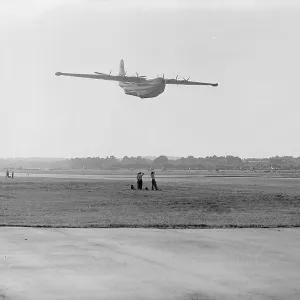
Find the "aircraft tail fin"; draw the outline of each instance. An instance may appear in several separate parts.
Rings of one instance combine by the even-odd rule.
[[[126,74],[124,66],[124,60],[122,59],[121,58],[119,70],[119,75],[121,75],[125,76]]]

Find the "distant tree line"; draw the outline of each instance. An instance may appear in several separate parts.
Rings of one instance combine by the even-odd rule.
[[[196,170],[212,170],[216,169],[223,170],[235,170],[239,169],[241,170],[278,169],[300,169],[300,157],[296,158],[289,156],[278,157],[280,156],[260,159],[253,158],[243,159],[239,157],[230,155],[224,156],[210,156],[197,158],[193,156],[183,157],[176,159],[170,159],[166,156],[162,155],[152,160],[140,156],[132,157],[125,156],[121,159],[117,159],[116,157],[112,156],[104,158],[97,157],[77,158],[73,158],[66,161],[67,167],[71,169],[134,169],[149,168],[158,169],[156,168],[185,170],[189,169]]]
[[[183,157],[176,159],[171,159],[166,156],[162,155],[153,159],[145,158],[140,156],[134,157],[125,156],[121,159],[111,156],[105,158],[97,157],[92,157],[65,159],[49,159],[45,158],[37,159],[24,159],[20,158],[16,159],[0,159],[0,167],[3,169],[10,167],[18,169],[34,168],[47,169],[87,169],[91,170],[120,169],[163,169],[192,170],[266,170],[270,169],[291,170],[300,170],[300,157],[296,158],[291,156],[278,156],[260,159],[254,158],[241,159],[240,157],[230,155],[224,156],[210,156],[197,158],[193,156]]]

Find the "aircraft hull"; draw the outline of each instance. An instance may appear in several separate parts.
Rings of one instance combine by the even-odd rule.
[[[162,93],[164,92],[166,83],[164,79],[162,78],[155,78],[157,79],[145,80],[144,80],[138,83],[134,82],[119,82],[119,86],[124,90],[125,94],[136,96],[142,98],[152,98],[156,97]]]

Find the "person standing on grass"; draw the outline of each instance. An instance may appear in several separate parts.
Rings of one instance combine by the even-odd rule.
[[[152,189],[153,191],[155,187],[155,190],[158,190],[157,185],[155,178],[155,172],[153,171],[151,172],[152,184]]]
[[[142,178],[144,174],[145,173],[141,173],[140,187],[141,191],[143,187],[143,178]]]
[[[139,191],[140,187],[140,183],[141,175],[140,177],[141,173],[140,171],[138,174],[137,172],[137,188]]]
[[[141,172],[140,174],[140,178],[139,182],[140,186],[140,190],[142,190],[143,186],[143,177],[144,173]]]
[[[137,189],[142,190],[143,182],[142,178],[144,174],[145,173],[139,172],[137,175]]]

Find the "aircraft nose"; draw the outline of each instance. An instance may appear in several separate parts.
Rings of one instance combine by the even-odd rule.
[[[63,73],[59,72],[56,72],[55,75],[57,76],[59,76]]]

